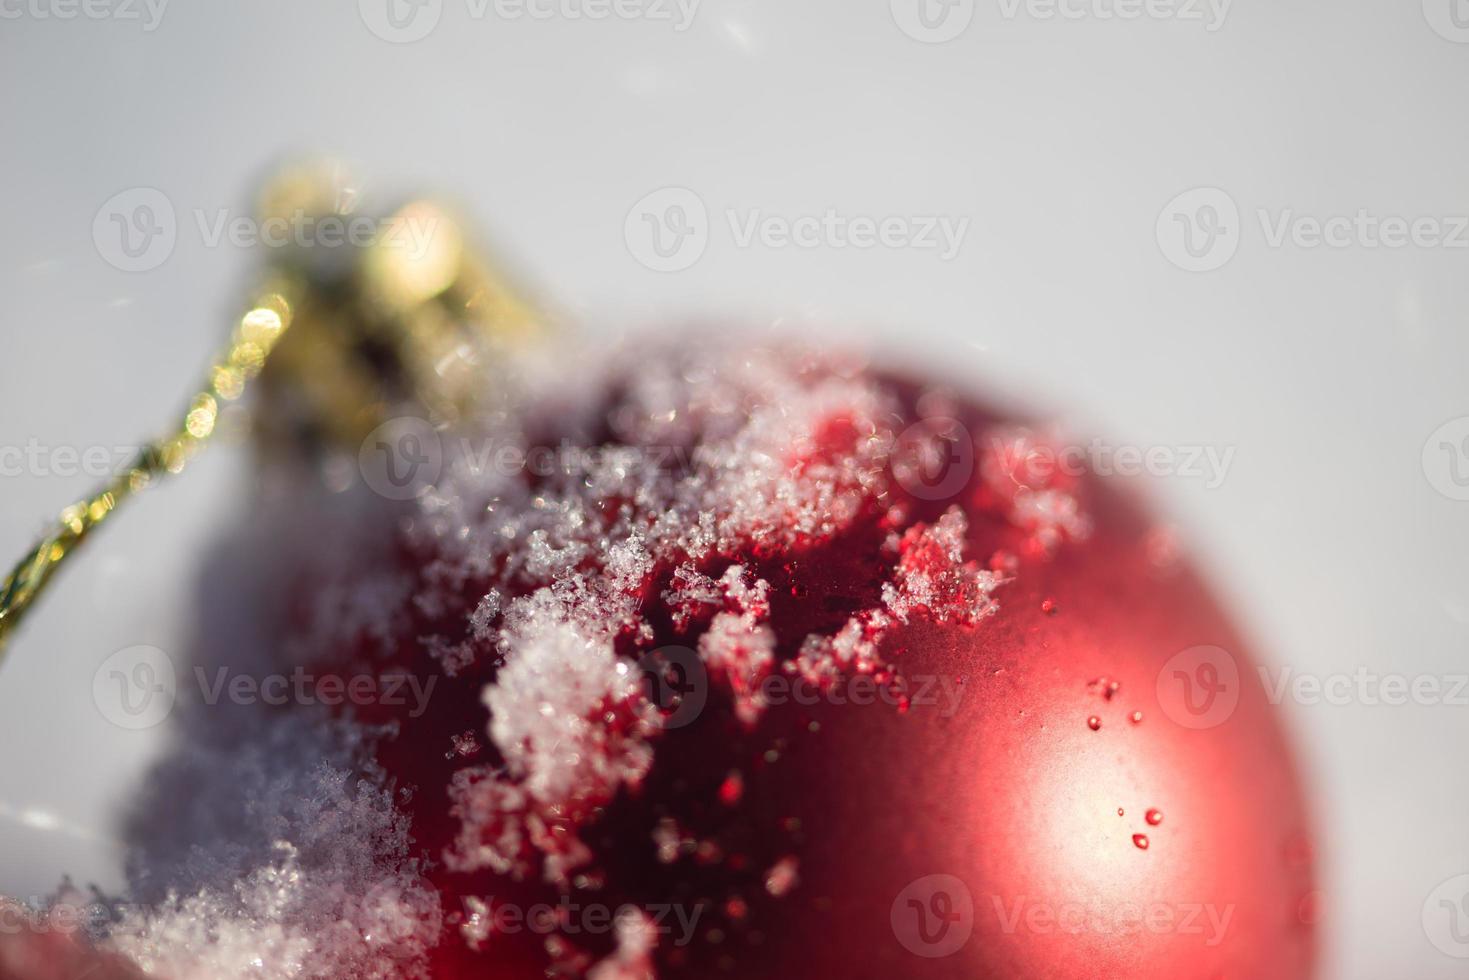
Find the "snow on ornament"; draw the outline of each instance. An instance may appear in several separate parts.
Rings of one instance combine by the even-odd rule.
[[[425,349],[399,348],[404,367],[381,382],[422,415],[412,446],[386,438],[381,417],[356,418],[306,381],[292,404],[316,404],[322,419],[293,418],[281,407],[294,361],[266,363],[267,433],[296,447],[363,437],[364,479],[355,490],[308,492],[305,469],[270,454],[262,492],[225,536],[215,563],[252,610],[216,608],[201,620],[195,663],[259,672],[304,670],[320,678],[413,678],[425,698],[214,706],[180,693],[177,746],[132,808],[130,886],[111,920],[66,957],[102,957],[117,976],[204,977],[1047,977],[1310,976],[1316,941],[1293,911],[1313,888],[1310,864],[1284,858],[1308,827],[1296,778],[1266,696],[1242,669],[1233,712],[1208,728],[1176,724],[1148,703],[1175,653],[1207,643],[1246,658],[1244,643],[1185,561],[1156,562],[1157,526],[1129,493],[1089,474],[1041,472],[1028,464],[1048,429],[843,353],[772,340],[700,342],[650,334],[579,354],[504,350],[447,369],[441,386],[411,373]],[[524,310],[465,254],[430,284],[374,257],[362,296],[272,293],[293,332],[327,313],[449,351],[491,337]],[[0,959],[43,977],[32,939],[0,938]],[[391,476],[412,493],[372,491]],[[337,338],[339,360],[362,352]]]

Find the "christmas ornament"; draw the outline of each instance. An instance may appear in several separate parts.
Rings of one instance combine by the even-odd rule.
[[[265,444],[322,460],[358,442],[359,485],[314,497],[297,486],[254,511],[235,592],[260,602],[249,628],[206,617],[199,663],[296,683],[290,697],[226,704],[182,697],[175,721],[187,738],[140,804],[133,900],[99,942],[105,952],[158,976],[702,977],[706,976],[1309,977],[1315,905],[1305,809],[1282,736],[1237,632],[1133,492],[1087,473],[1049,429],[844,354],[785,343],[643,338],[596,350],[516,353],[502,342],[536,318],[464,254],[458,232],[438,275],[370,253],[344,272],[294,266],[292,284],[272,292],[279,342],[250,360],[265,389],[259,425]]]

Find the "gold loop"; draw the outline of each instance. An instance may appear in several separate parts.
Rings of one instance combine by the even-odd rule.
[[[258,373],[261,365],[292,322],[292,303],[278,283],[262,293],[237,325],[226,351],[209,372],[209,384],[192,399],[177,432],[142,447],[127,469],[90,498],[63,509],[54,528],[15,566],[0,587],[0,658],[16,627],[62,563],[123,501],[164,475],[180,473],[215,432],[220,400],[228,401],[238,397],[248,379]]]

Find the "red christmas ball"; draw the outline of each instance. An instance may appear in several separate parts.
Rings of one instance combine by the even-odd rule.
[[[314,671],[376,678],[383,696],[339,709],[371,735],[372,758],[407,818],[422,892],[437,895],[443,927],[415,963],[436,977],[595,976],[1308,977],[1313,962],[1312,881],[1301,787],[1242,638],[1130,489],[1092,476],[1054,435],[951,393],[805,352],[726,349],[631,359],[515,408],[398,463],[440,462],[403,517],[390,567],[352,574],[346,591],[368,599],[309,646]],[[386,697],[392,682],[425,697]]]
[[[1239,634],[1131,489],[1088,473],[1082,455],[1045,428],[859,363],[797,350],[645,344],[599,363],[525,372],[498,407],[451,431],[400,418],[363,444],[362,481],[384,498],[335,496],[330,507],[274,496],[219,555],[259,575],[207,573],[213,603],[175,712],[179,745],[135,810],[130,902],[107,927],[104,945],[157,976],[508,977],[910,976],[1304,978],[1312,972],[1315,899],[1302,794],[1285,744]]]

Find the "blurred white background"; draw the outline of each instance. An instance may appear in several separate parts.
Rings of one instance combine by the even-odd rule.
[[[471,0],[382,0],[229,4],[0,0],[0,228],[0,447],[40,446],[39,464],[0,455],[0,554],[17,556],[58,507],[94,484],[58,448],[123,447],[164,427],[222,339],[261,249],[210,243],[198,222],[249,213],[251,193],[273,164],[311,150],[340,152],[388,199],[420,188],[447,192],[557,302],[590,325],[704,316],[762,325],[777,317],[839,325],[983,390],[1000,390],[1123,445],[1235,450],[1222,484],[1177,473],[1156,488],[1273,664],[1321,677],[1355,671],[1449,678],[1469,672],[1469,503],[1469,422],[1434,433],[1469,412],[1469,126],[1469,5],[1462,0],[1150,0],[821,0],[623,0],[628,15],[591,19],[598,0],[535,0],[551,17],[508,17],[522,5]],[[111,652],[140,642],[177,649],[198,582],[198,555],[249,479],[239,452],[212,452],[187,478],[141,500],[90,547],[32,618],[0,674],[0,892],[44,895],[64,872],[111,887],[121,880],[111,817],[163,736],[114,728],[92,705],[92,674]],[[1327,977],[1462,977],[1465,963],[1434,947],[1423,909],[1441,882],[1469,871],[1469,705],[1381,703],[1288,705],[1321,824]],[[111,198],[153,188],[175,209],[177,235],[137,273],[105,238]],[[740,241],[752,216],[783,222],[831,211],[845,220],[897,217],[892,245],[843,249],[839,232],[820,231],[812,248]],[[956,255],[909,240],[928,216],[966,224]],[[1332,220],[1333,244],[1312,243],[1312,223]]]

